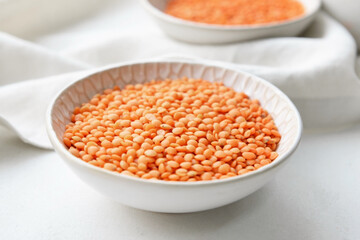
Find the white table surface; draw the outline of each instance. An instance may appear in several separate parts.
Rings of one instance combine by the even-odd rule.
[[[360,238],[360,124],[346,129],[319,133],[305,133],[300,146],[287,166],[265,187],[244,199],[224,207],[204,212],[189,214],[162,214],[146,212],[123,206],[96,193],[77,178],[54,152],[38,149],[22,143],[14,134],[0,126],[0,239],[88,239],[167,239],[242,239],[257,240],[261,239],[276,240],[288,239],[297,240],[339,240],[356,240]],[[28,37],[33,41],[56,51],[72,51],[82,44],[84,40],[97,36],[99,32],[104,35],[119,34],[118,23],[127,18],[129,26],[140,26],[151,27],[151,23],[137,22],[138,13],[134,9],[124,12],[121,3],[84,21],[38,36]],[[128,32],[135,29],[130,27],[122,30]]]
[[[123,206],[98,194],[78,179],[54,152],[37,149],[23,143],[7,130],[0,127],[0,239],[127,239],[154,239],[158,240],[179,239],[242,239],[257,240],[261,239],[276,240],[288,239],[297,240],[339,240],[360,240],[360,156],[360,124],[345,130],[325,133],[305,133],[301,144],[288,165],[266,186],[244,199],[224,207],[204,212],[188,214],[161,214],[142,211]]]

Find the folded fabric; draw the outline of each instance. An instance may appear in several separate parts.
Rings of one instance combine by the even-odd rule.
[[[17,133],[24,141],[39,147],[51,148],[45,132],[44,119],[47,106],[53,96],[69,83],[100,67],[119,62],[152,58],[169,59],[189,59],[238,68],[260,76],[276,85],[288,95],[295,103],[299,109],[306,127],[312,128],[323,127],[335,127],[354,123],[360,119],[360,81],[356,73],[356,45],[352,37],[345,28],[335,21],[325,13],[321,13],[302,37],[268,39],[224,45],[193,45],[175,41],[156,31],[149,31],[137,34],[122,34],[94,42],[61,54],[54,52],[4,34],[0,34],[0,85],[16,83],[0,87],[0,121]]]

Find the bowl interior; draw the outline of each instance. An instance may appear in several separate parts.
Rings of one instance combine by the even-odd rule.
[[[321,4],[321,0],[296,0],[303,4],[304,8],[305,8],[305,12],[304,16],[300,17],[300,19],[306,16],[314,14],[319,8]],[[171,0],[142,0],[144,1],[157,10],[161,12],[166,16],[173,18],[175,17],[173,17],[164,13],[163,13],[167,5],[167,3]],[[178,21],[192,22],[190,21],[184,20],[176,18],[174,18],[180,20]],[[232,25],[230,27],[240,27],[243,25],[238,25],[232,26]],[[206,24],[202,23],[200,24],[208,25],[212,26],[214,24]],[[267,24],[260,24],[263,25],[269,25]],[[289,21],[285,21],[283,22],[287,22]],[[291,21],[293,20],[288,20]]]
[[[70,123],[73,110],[84,102],[88,102],[95,94],[100,93],[107,88],[111,88],[117,85],[121,88],[128,84],[144,83],[156,79],[163,79],[170,78],[174,79],[185,76],[192,78],[201,78],[210,81],[220,81],[237,91],[242,91],[254,99],[258,99],[263,107],[272,115],[282,137],[277,150],[279,157],[272,164],[291,152],[297,145],[300,138],[302,126],[299,114],[292,102],[278,89],[268,82],[250,74],[221,67],[190,63],[176,62],[149,62],[145,63],[138,63],[121,66],[105,70],[87,77],[72,84],[60,93],[51,107],[50,116],[51,129],[54,133],[59,142],[63,145],[64,151],[66,148],[62,140],[66,124]]]

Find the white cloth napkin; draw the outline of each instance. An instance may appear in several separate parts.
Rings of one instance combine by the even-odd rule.
[[[360,81],[355,71],[356,59],[356,45],[354,40],[344,27],[335,21],[325,13],[321,13],[302,37],[266,39],[242,43],[223,45],[193,45],[172,40],[158,31],[150,31],[128,34],[119,34],[110,38],[104,38],[60,54],[3,33],[0,34],[0,87],[0,116],[0,122],[16,132],[20,138],[26,142],[42,148],[51,148],[45,132],[44,119],[47,105],[54,95],[69,83],[100,67],[118,62],[154,58],[172,59],[187,58],[222,65],[230,65],[263,77],[277,86],[287,94],[297,105],[303,118],[306,127],[314,128],[321,127],[337,127],[353,123],[360,119]]]

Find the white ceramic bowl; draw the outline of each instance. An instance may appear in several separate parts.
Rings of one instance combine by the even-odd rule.
[[[56,151],[77,175],[86,183],[104,195],[126,205],[140,209],[159,212],[169,212],[173,213],[201,211],[222,206],[238,200],[257,190],[270,180],[295,150],[300,140],[302,129],[302,124],[300,116],[294,105],[285,94],[268,82],[250,74],[235,70],[189,62],[153,62],[128,63],[102,71],[77,81],[69,86],[59,94],[51,104],[48,111],[46,120],[48,135]],[[243,91],[252,98],[259,99],[262,105],[273,117],[282,137],[277,150],[279,157],[270,164],[251,173],[222,180],[218,180],[198,182],[170,182],[158,180],[145,180],[123,175],[93,166],[70,154],[62,141],[62,137],[65,130],[65,125],[69,122],[74,108],[91,99],[92,96],[116,85],[123,87],[127,84],[148,82],[153,79],[178,78],[184,76],[205,79],[211,81],[223,81],[225,85],[229,86],[238,91]]]
[[[305,13],[302,17],[292,20],[286,21],[279,23],[275,23],[259,25],[246,25],[230,26],[206,24],[189,21],[174,17],[163,12],[169,0],[141,0],[142,4],[151,14],[153,16],[160,27],[166,34],[175,39],[191,43],[214,44],[236,42],[269,37],[285,37],[296,36],[305,30],[305,29],[314,19],[321,6],[321,0],[299,0],[305,7]]]

